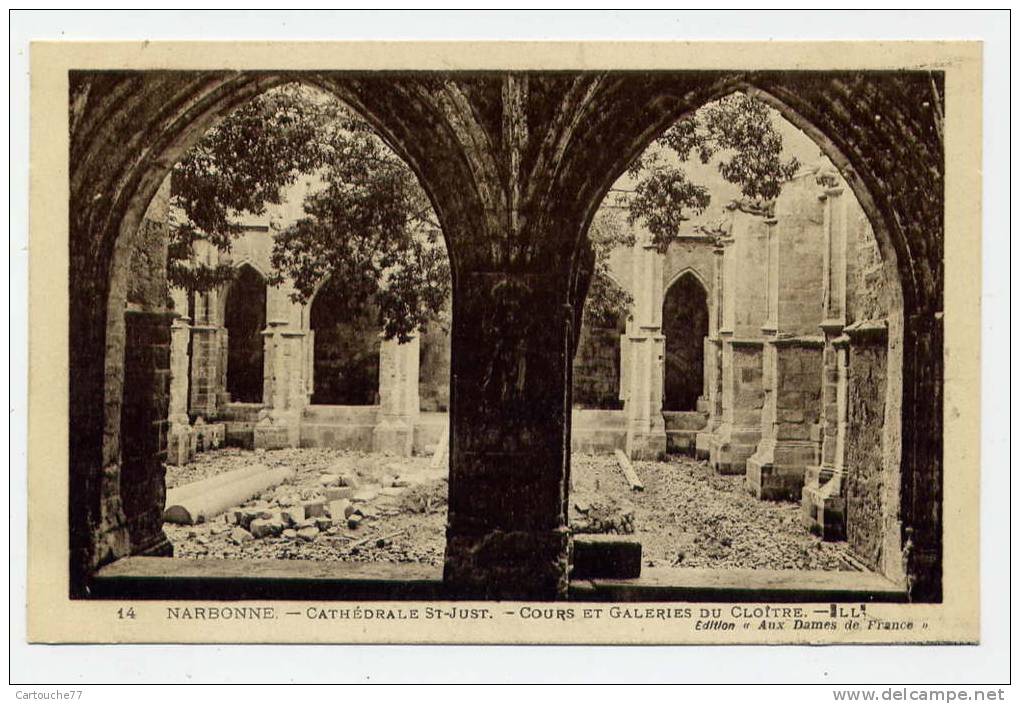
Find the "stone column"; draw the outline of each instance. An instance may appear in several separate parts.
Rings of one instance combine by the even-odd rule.
[[[841,540],[845,538],[844,456],[846,421],[848,339],[843,333],[846,324],[847,272],[847,208],[842,186],[835,175],[822,173],[817,177],[822,186],[824,250],[823,281],[823,319],[820,327],[824,338],[820,418],[812,433],[812,438],[820,447],[819,464],[807,468],[801,499],[802,517],[806,527],[826,540]]]
[[[843,350],[845,361],[845,408],[838,448],[844,454],[843,462],[848,471],[840,474],[847,512],[853,519],[846,524],[846,536],[850,549],[868,566],[884,574],[895,573],[897,568],[886,563],[898,560],[899,511],[889,509],[897,504],[895,487],[889,486],[891,477],[886,469],[884,432],[886,417],[886,388],[888,381],[888,328],[886,320],[863,320],[848,325],[845,330],[847,340]]]
[[[225,390],[224,383],[225,376],[224,339],[225,331],[217,313],[215,291],[194,294],[194,318],[191,325],[191,356],[190,413],[193,417],[201,416],[207,420],[217,419]]]
[[[174,465],[183,465],[192,461],[196,452],[195,438],[191,431],[188,409],[188,370],[190,361],[188,351],[191,334],[191,320],[187,315],[186,292],[176,289],[172,292],[175,304],[175,315],[171,324],[170,368],[171,372],[169,404],[169,433],[167,463]]]
[[[444,580],[458,594],[476,597],[497,596],[507,599],[561,598],[566,594],[570,539],[566,516],[570,453],[569,424],[574,312],[567,303],[569,287],[546,262],[536,263],[526,272],[460,271],[455,278],[452,331],[449,508]]]
[[[762,437],[753,456],[747,462],[746,482],[748,490],[758,498],[774,500],[800,500],[807,468],[817,464],[818,444],[812,437],[812,429],[818,421],[821,403],[822,358],[823,338],[817,334],[822,308],[819,301],[822,292],[824,251],[823,214],[813,171],[797,177],[786,185],[776,204],[776,220],[770,227],[767,285],[768,295],[768,321],[761,327],[766,339],[763,374],[765,392],[761,425]]]
[[[746,212],[735,206],[731,209],[733,221],[732,237],[720,240],[723,249],[722,314],[719,332],[721,343],[721,422],[709,443],[709,461],[717,472],[725,474],[741,474],[745,472],[747,458],[754,452],[761,435],[761,414],[763,401],[762,378],[762,326],[765,319],[765,274],[767,254],[767,224],[762,214]]]
[[[254,445],[256,449],[276,449],[299,446],[303,410],[307,399],[304,366],[307,357],[301,321],[300,307],[290,299],[288,287],[268,287],[267,292],[267,328],[263,331],[264,349],[263,408],[254,429]]]
[[[724,287],[723,264],[723,256],[725,249],[721,239],[717,239],[713,251],[713,283],[710,301],[709,322],[709,333],[706,339],[704,369],[706,385],[706,394],[709,415],[704,429],[696,435],[696,457],[708,460],[712,441],[722,421],[722,339],[720,335],[723,308],[722,299]]]
[[[625,359],[629,369],[625,375],[627,383],[624,393],[624,408],[627,418],[626,451],[631,458],[653,459],[665,454],[667,446],[665,426],[662,414],[663,372],[665,338],[662,334],[662,256],[646,237],[634,245],[632,258],[634,290],[633,317],[628,323],[624,344],[627,348]]]
[[[171,321],[177,316],[173,312],[134,310],[125,311],[126,337],[124,396],[121,419],[121,461],[120,496],[129,536],[131,555],[172,555],[172,547],[162,529],[162,513],[165,500],[165,467],[169,429],[168,412],[170,388]]]
[[[379,388],[380,404],[379,421],[373,431],[373,451],[395,454],[401,456],[410,456],[413,450],[414,428],[420,411],[419,388],[420,337],[415,335],[402,344],[395,338],[383,340],[380,347],[379,374]]]

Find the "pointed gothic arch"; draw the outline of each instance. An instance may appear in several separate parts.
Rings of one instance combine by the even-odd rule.
[[[703,282],[693,270],[687,269],[673,279],[663,298],[662,327],[664,338],[663,411],[695,411],[704,387],[704,340],[709,331],[708,292]]]
[[[258,403],[263,402],[264,374],[264,346],[262,334],[266,327],[267,287],[265,277],[249,262],[237,267],[235,279],[228,285],[225,294],[223,323],[227,333],[227,354],[226,389],[233,402]]]

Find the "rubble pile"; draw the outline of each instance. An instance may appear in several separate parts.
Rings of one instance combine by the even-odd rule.
[[[448,485],[445,468],[433,468],[429,457],[400,458],[378,454],[313,448],[256,452],[229,449],[206,452],[204,467],[226,472],[257,464],[295,469],[294,478],[196,526],[164,525],[177,556],[246,559],[294,559],[323,561],[402,562],[441,565],[443,560]],[[717,475],[704,463],[684,457],[672,457],[666,462],[634,462],[633,466],[646,490],[633,492],[613,457],[575,454],[572,459],[569,525],[575,533],[606,533],[632,536],[641,542],[645,566],[828,570],[847,569],[844,547],[822,541],[801,529],[798,504],[757,500],[745,491],[742,477]],[[216,473],[203,471],[197,480]]]
[[[612,496],[599,496],[583,495],[573,499],[571,512],[570,529],[576,534],[635,534],[634,506],[630,503]]]
[[[259,451],[242,453],[231,449],[218,454],[223,472],[238,468],[238,461],[262,463],[270,467],[291,466],[297,469],[295,478],[230,509],[206,523],[186,527],[167,524],[164,528],[175,547],[176,557],[205,557],[420,562],[438,565],[442,557],[446,479],[430,469],[427,458],[398,458],[364,453],[308,449],[302,450]],[[427,511],[410,509],[405,503],[423,496],[430,497]],[[434,513],[425,518],[416,514],[413,521],[405,521],[405,514]]]

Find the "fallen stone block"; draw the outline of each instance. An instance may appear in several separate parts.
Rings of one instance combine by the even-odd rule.
[[[399,497],[404,493],[404,489],[390,486],[382,488],[379,492],[380,495],[391,497]]]
[[[298,538],[307,542],[310,542],[315,540],[319,533],[318,527],[308,526],[298,530],[297,533]]]
[[[281,516],[284,522],[289,525],[293,525],[302,521],[305,519],[305,515],[304,508],[300,506],[292,506],[281,511]]]
[[[632,491],[643,491],[645,487],[634,470],[629,458],[622,450],[616,449],[614,452],[617,462],[629,485]]]
[[[329,530],[332,526],[332,522],[331,518],[324,516],[319,516],[314,519],[314,524],[317,529],[321,531],[325,531]]]
[[[240,544],[254,539],[251,533],[240,527],[234,527],[230,534],[230,538],[235,544]]]
[[[573,561],[570,575],[571,579],[627,579],[640,577],[641,567],[642,546],[638,540],[606,535],[578,535],[573,540]]]
[[[353,510],[353,504],[345,498],[329,502],[329,515],[334,523],[340,523],[347,519],[347,518]]]
[[[350,499],[354,502],[365,502],[370,501],[379,495],[380,487],[376,486],[366,486],[356,490]]]
[[[274,537],[280,535],[285,527],[282,520],[271,518],[260,518],[251,522],[251,533],[256,538]]]
[[[319,478],[319,484],[323,486],[332,486],[337,484],[340,480],[340,476],[336,474],[331,474],[327,473],[325,474],[321,474]]]
[[[308,501],[304,503],[302,507],[307,518],[312,518],[325,515],[326,511],[326,506],[324,501],[320,500]]]
[[[353,496],[355,489],[351,487],[327,487],[324,491],[326,501],[329,502],[341,499],[349,499]]]
[[[282,537],[288,539],[296,539],[298,534],[297,531],[291,528],[287,528],[282,531]]]
[[[411,482],[407,479],[403,478],[398,478],[393,480],[392,487],[399,488],[406,488],[411,486]]]

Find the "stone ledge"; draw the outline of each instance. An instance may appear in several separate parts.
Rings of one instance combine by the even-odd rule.
[[[727,340],[732,347],[764,347],[765,340],[752,338],[731,338]]]
[[[634,602],[715,601],[749,602],[824,603],[835,602],[902,603],[907,601],[906,589],[877,574],[857,571],[826,572],[794,570],[762,570],[687,568],[644,568],[641,577],[634,579],[593,579],[570,584],[569,599],[577,601]]]
[[[358,563],[273,560],[184,559],[160,557],[127,557],[103,567],[90,582],[91,596],[101,599],[137,599],[150,600],[171,599],[216,600],[270,599],[277,600],[428,600],[442,598],[442,567],[384,563]]]
[[[871,343],[876,344],[883,344],[887,341],[888,331],[887,323],[885,319],[877,320],[864,320],[856,322],[848,326],[844,330],[844,334],[850,339],[853,344]]]
[[[90,596],[97,599],[184,600],[450,600],[444,589],[441,567],[383,563],[356,563],[265,560],[187,559],[157,557],[127,557],[103,567],[91,580]],[[725,601],[740,602],[833,602],[906,603],[906,589],[875,573],[854,571],[826,572],[791,570],[736,570],[697,568],[644,568],[642,576],[634,579],[578,579],[570,583],[568,599],[576,601],[629,602]]]

